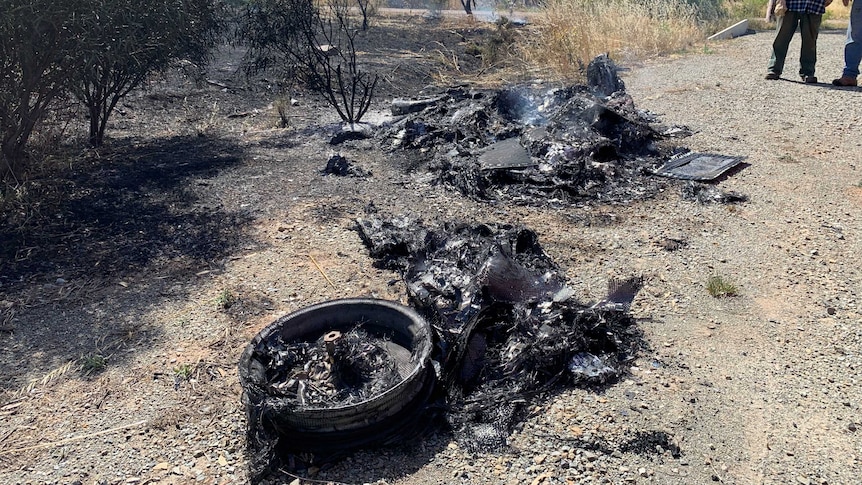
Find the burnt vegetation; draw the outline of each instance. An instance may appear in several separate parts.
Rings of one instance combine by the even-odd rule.
[[[173,137],[123,145],[101,154],[101,159],[90,158],[81,170],[65,173],[60,177],[33,181],[28,186],[28,203],[9,203],[0,236],[0,288],[60,276],[67,280],[82,276],[121,276],[158,262],[173,272],[213,264],[239,245],[248,216],[230,211],[205,199],[200,190],[206,181],[188,184],[190,179],[206,180],[221,171],[238,163],[242,154],[236,147],[224,142],[198,137]]]
[[[252,74],[267,70],[278,70],[288,81],[299,82],[322,95],[343,121],[350,124],[359,122],[371,105],[378,76],[363,70],[357,59],[356,39],[360,32],[350,14],[351,4],[336,1],[320,8],[307,0],[252,0],[245,7],[239,23],[238,40],[249,47],[246,62],[246,73]],[[362,15],[362,30],[368,29],[368,2],[360,0],[359,4]]]

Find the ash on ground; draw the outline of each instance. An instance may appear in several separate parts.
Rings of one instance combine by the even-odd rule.
[[[404,217],[384,219],[372,214],[358,221],[358,231],[379,265],[402,273],[412,303],[431,323],[436,339],[436,360],[441,364],[440,383],[446,402],[447,418],[456,436],[470,450],[493,450],[506,445],[510,433],[528,403],[542,393],[567,385],[596,385],[615,380],[623,363],[631,358],[640,346],[639,332],[626,312],[642,282],[637,278],[615,283],[606,299],[589,307],[574,300],[562,270],[545,254],[534,231],[521,226],[480,224],[447,224],[434,228],[424,227],[421,222]]]
[[[438,95],[416,100],[395,100],[392,113],[403,117],[378,134],[385,149],[407,151],[425,160],[439,182],[455,188],[467,196],[486,201],[501,200],[536,206],[568,205],[582,201],[623,202],[650,197],[672,182],[649,175],[678,149],[661,142],[677,136],[683,130],[658,126],[654,117],[636,108],[610,58],[599,56],[588,67],[590,84],[555,89],[539,86],[522,86],[497,90],[451,89]]]
[[[683,199],[697,202],[703,205],[714,204],[733,204],[748,201],[748,196],[731,191],[724,191],[712,185],[688,181],[681,187],[680,192]]]
[[[314,341],[283,341],[280,337],[258,349],[257,359],[264,365],[269,395],[285,397],[296,408],[324,408],[345,406],[370,399],[397,385],[401,380],[396,361],[387,350],[385,340],[362,331],[361,324],[327,342],[327,333]]]

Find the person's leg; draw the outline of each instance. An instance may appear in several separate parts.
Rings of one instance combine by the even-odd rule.
[[[822,15],[812,14],[801,14],[800,23],[802,42],[800,53],[800,69],[799,73],[802,78],[815,77],[816,51],[816,44],[822,18]]]
[[[782,73],[789,45],[796,30],[797,25],[799,21],[799,15],[795,12],[786,12],[784,16],[780,17],[777,22],[777,27],[776,36],[773,43],[773,47],[767,70],[771,74],[779,75]],[[862,0],[856,0],[861,2]]]
[[[860,61],[862,61],[862,0],[855,0],[851,7],[850,20],[847,31],[847,39],[845,43],[845,49],[844,53],[845,65],[842,77],[848,79],[856,79],[859,74]]]

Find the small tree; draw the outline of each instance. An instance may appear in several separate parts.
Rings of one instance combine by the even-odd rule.
[[[369,18],[377,13],[377,7],[376,0],[356,0],[356,2],[362,18],[361,30],[366,31],[369,26]]]
[[[322,94],[329,105],[334,108],[342,120],[351,124],[359,122],[370,106],[378,77],[362,71],[358,63],[355,42],[358,32],[351,24],[348,8],[338,2],[334,2],[327,7],[324,15],[308,0],[250,0],[240,31],[241,40],[249,45],[246,64],[250,73],[269,68],[277,62],[285,69],[288,76],[303,82],[310,88]]]
[[[174,59],[185,58],[198,62],[205,61],[210,48],[217,41],[221,0],[0,0],[0,180],[8,180],[26,168],[26,145],[39,121],[43,119],[54,100],[70,91],[86,105],[90,113],[90,141],[94,146],[102,143],[107,119],[119,100],[143,81],[147,75],[164,68]]]
[[[89,4],[89,11],[83,13],[80,22],[86,38],[80,57],[80,65],[70,83],[70,91],[87,107],[89,114],[89,141],[92,146],[102,146],[108,119],[119,100],[141,84],[150,74],[163,70],[178,59],[185,59],[198,64],[206,62],[212,47],[218,42],[223,10],[216,0],[97,0]]]
[[[86,0],[0,0],[0,97],[0,180],[14,178],[25,166],[25,147],[38,122],[43,118],[52,102],[63,93],[79,49],[79,38],[74,15]]]

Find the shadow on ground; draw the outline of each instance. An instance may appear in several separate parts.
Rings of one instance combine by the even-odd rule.
[[[240,148],[228,141],[199,137],[173,137],[159,139],[128,140],[99,153],[92,152],[75,162],[75,169],[26,182],[26,196],[0,207],[0,347],[0,365],[6,376],[0,390],[17,390],[34,376],[55,372],[69,362],[93,364],[97,372],[99,361],[86,361],[87,356],[110,356],[112,365],[159,340],[162,330],[148,326],[146,315],[166,302],[184,298],[200,269],[217,270],[245,239],[250,215],[228,210],[208,193],[209,180],[242,161]]]
[[[132,141],[107,153],[90,155],[84,161],[86,169],[27,183],[27,201],[1,215],[5,222],[0,232],[0,289],[20,283],[42,283],[70,279],[82,274],[119,276],[139,270],[154,262],[165,263],[183,258],[199,262],[210,262],[225,256],[236,246],[248,217],[228,212],[216,202],[206,199],[206,179],[214,177],[221,170],[237,164],[241,160],[239,149],[228,142],[200,137],[174,137],[138,143]]]

